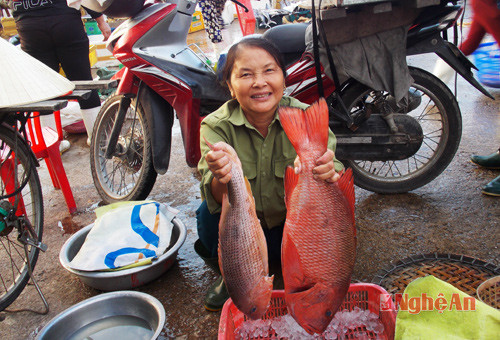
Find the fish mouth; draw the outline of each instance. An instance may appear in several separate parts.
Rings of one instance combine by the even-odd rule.
[[[311,335],[318,334],[322,334],[323,332],[323,330],[317,328],[311,325],[303,325],[304,330]]]

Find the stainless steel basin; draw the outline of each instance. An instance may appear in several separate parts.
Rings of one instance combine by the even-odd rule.
[[[184,242],[186,237],[186,227],[178,218],[173,218],[173,227],[170,245],[166,252],[151,264],[119,271],[109,271],[93,272],[81,271],[70,268],[69,263],[76,255],[84,242],[86,237],[93,225],[90,225],[82,229],[69,238],[60,250],[59,258],[60,262],[65,269],[79,277],[82,282],[94,288],[105,291],[111,291],[135,288],[147,283],[157,278],[170,268],[175,261],[178,251]]]
[[[37,340],[48,340],[56,339],[60,340],[93,339],[118,339],[123,340],[132,339],[137,340],[141,339],[145,340],[156,339],[159,335],[165,322],[165,310],[161,303],[151,295],[134,291],[121,291],[117,292],[104,293],[85,300],[67,309],[52,319],[37,335]]]

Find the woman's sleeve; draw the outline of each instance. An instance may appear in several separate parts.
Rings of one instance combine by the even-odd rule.
[[[336,150],[336,138],[333,132],[329,129],[328,146],[328,148],[335,152]],[[336,157],[334,158],[335,170],[338,172],[345,168],[344,167],[344,166]]]

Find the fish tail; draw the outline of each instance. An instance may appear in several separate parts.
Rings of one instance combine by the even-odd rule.
[[[247,178],[246,175],[244,178],[245,186],[247,193],[250,198],[250,208],[251,210],[255,210],[255,200],[252,191],[250,183]]]
[[[304,147],[311,144],[316,148],[326,151],[328,140],[328,125],[329,121],[328,114],[328,107],[325,100],[322,98],[308,107],[305,111],[297,108],[285,107],[279,109],[279,116],[281,124],[287,136],[300,157]]]
[[[329,121],[329,117],[328,106],[324,98],[320,98],[317,102],[313,103],[305,112],[306,119],[307,132],[310,142],[318,146],[321,146],[322,149],[326,150],[328,141]]]

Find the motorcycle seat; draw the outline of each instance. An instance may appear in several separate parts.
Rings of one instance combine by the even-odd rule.
[[[305,31],[309,24],[301,23],[297,24],[293,24],[279,25],[271,28],[264,33],[262,36],[271,41],[277,46],[281,53],[286,54],[290,54],[303,53],[306,47],[305,40]]]
[[[231,98],[229,90],[220,85],[215,74],[202,69],[197,69],[154,57],[146,54],[139,56],[156,67],[177,78],[187,85],[192,92],[193,97],[205,101],[215,101],[221,103],[223,103]]]

